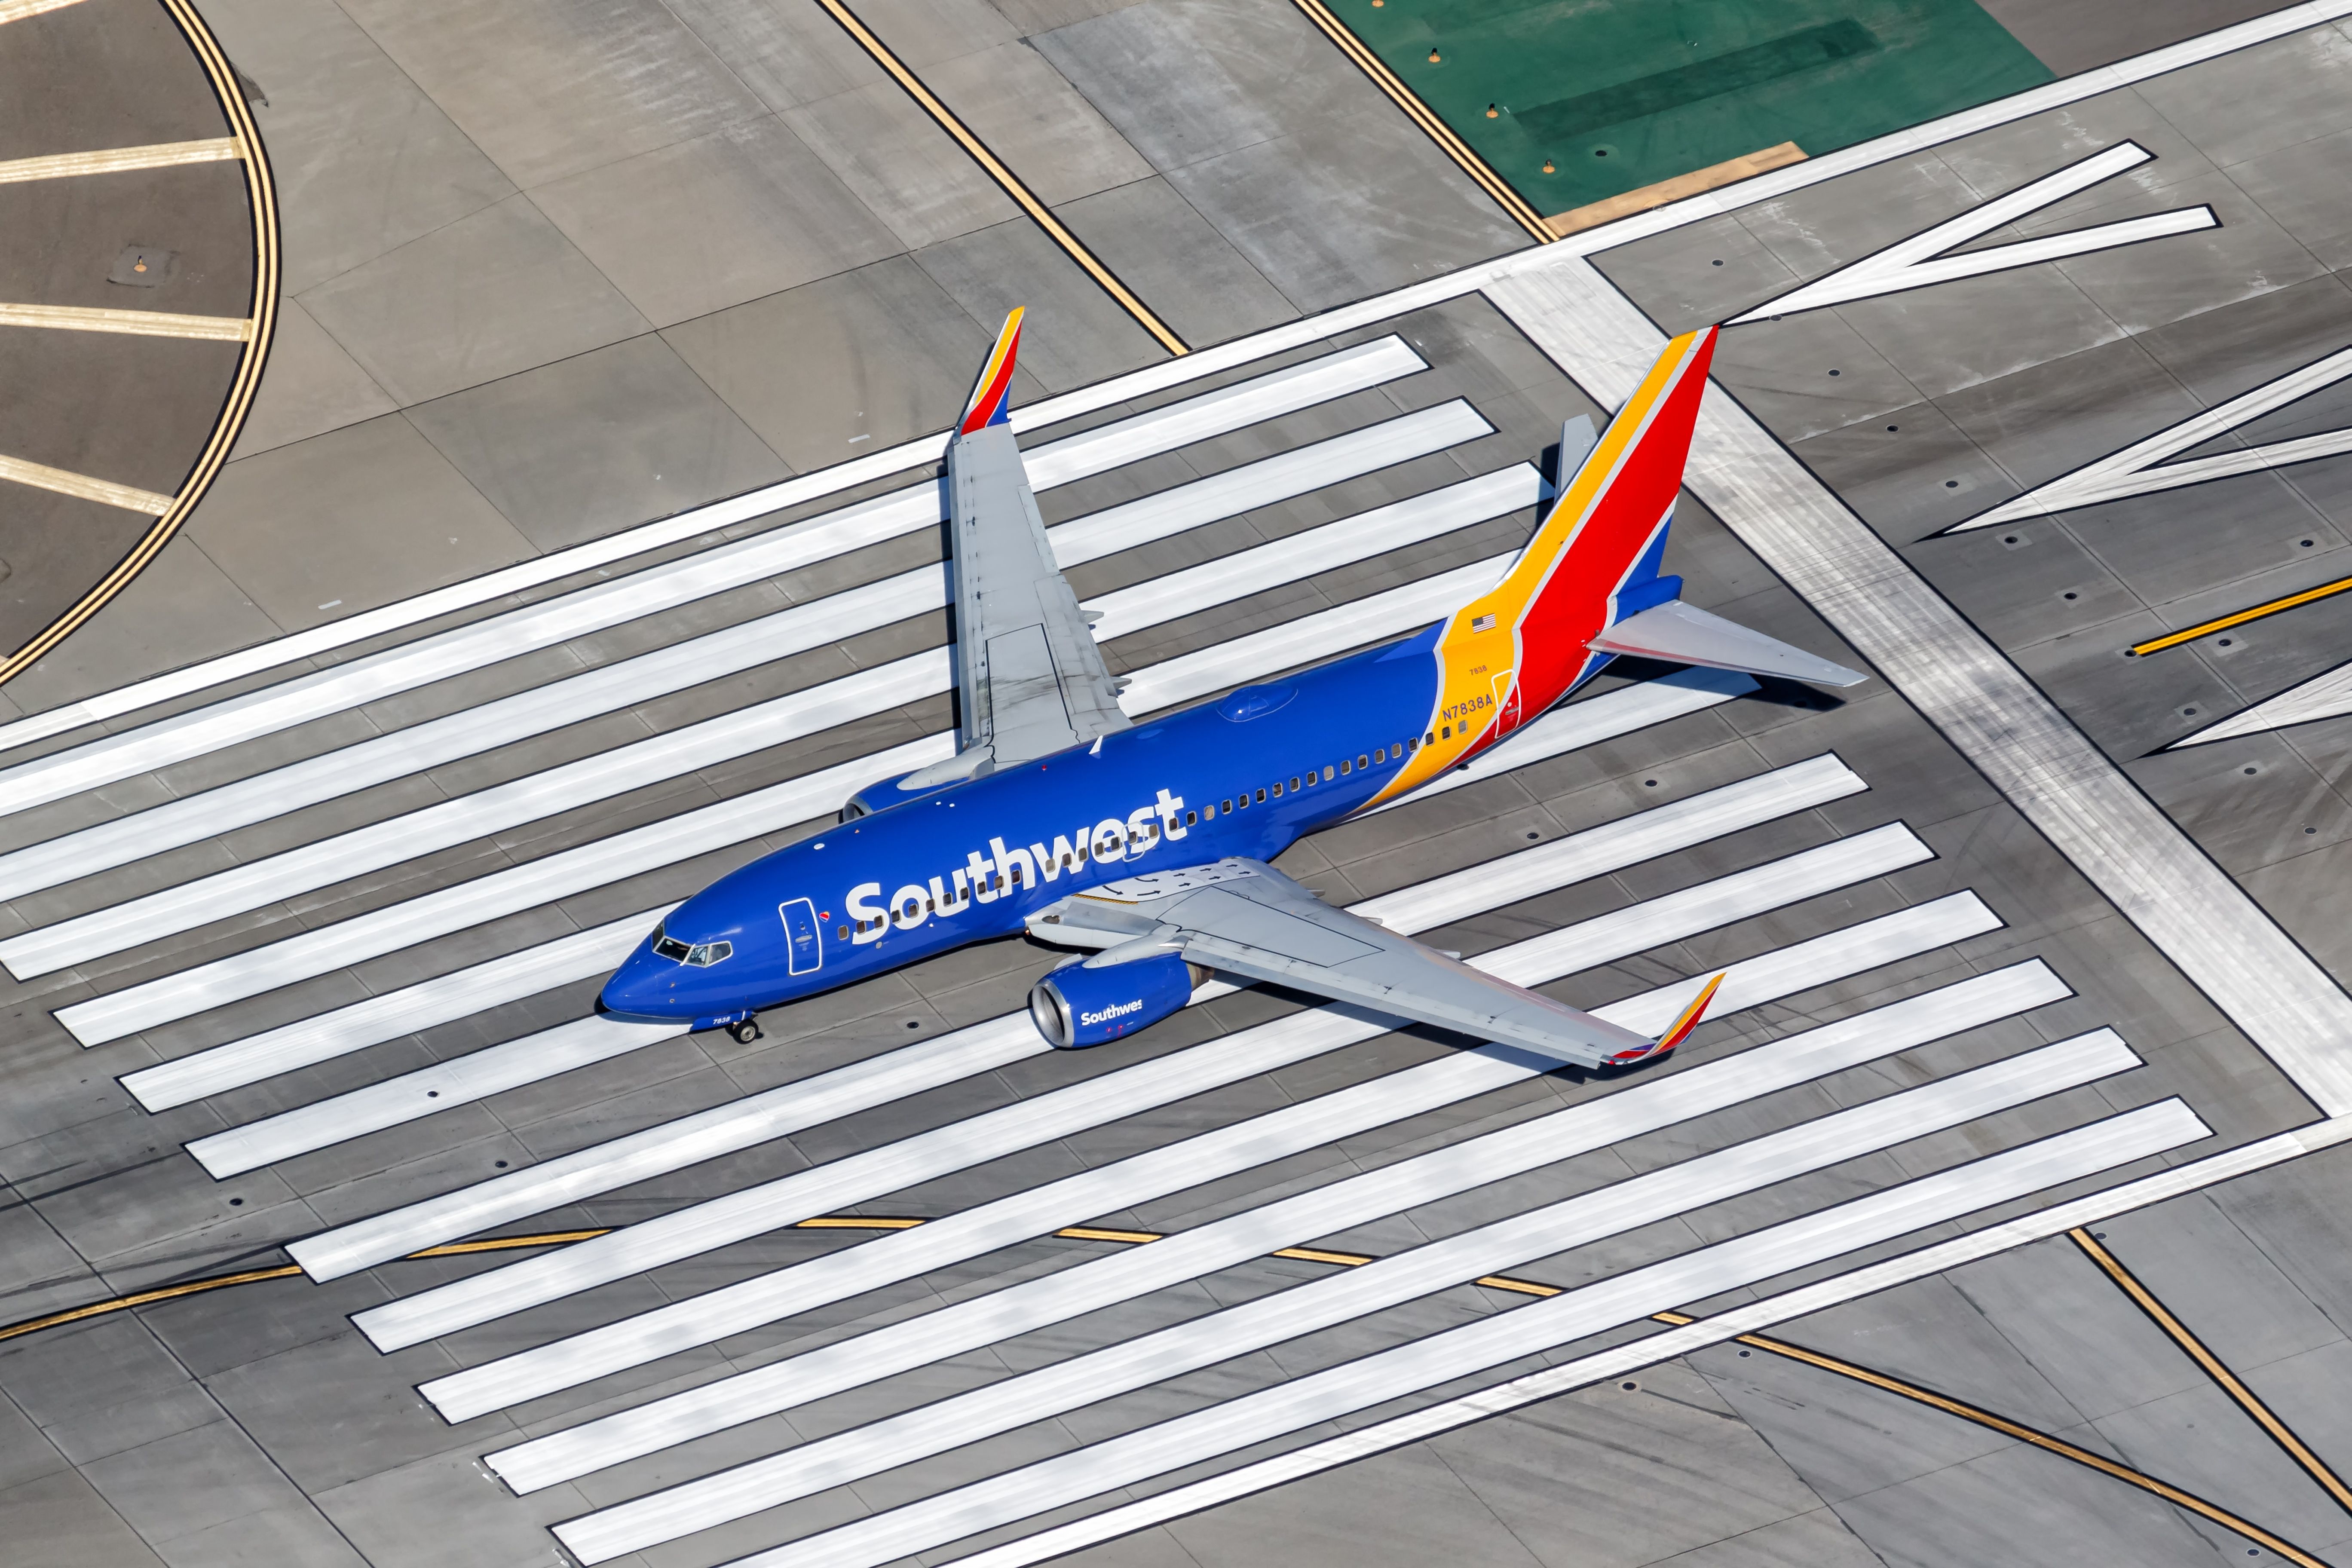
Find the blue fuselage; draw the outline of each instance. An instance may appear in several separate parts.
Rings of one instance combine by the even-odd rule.
[[[620,966],[602,992],[603,1005],[616,1013],[713,1026],[981,941],[1022,931],[1026,917],[1074,892],[1126,876],[1241,856],[1270,860],[1302,836],[1358,812],[1396,777],[1431,714],[1437,677],[1432,632],[1186,710],[1048,758],[915,794],[747,865],[688,900]],[[896,793],[887,783],[864,793],[869,802]]]

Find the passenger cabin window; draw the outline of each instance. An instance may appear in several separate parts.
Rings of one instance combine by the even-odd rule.
[[[1330,782],[1335,776],[1335,769],[1328,763],[1322,770],[1322,777],[1325,782]]]
[[[1355,761],[1356,767],[1360,770],[1370,766],[1370,758],[1363,754],[1360,754]],[[1343,772],[1345,766],[1343,763]]]
[[[1271,787],[1272,793],[1276,798],[1279,798],[1283,793],[1283,784],[1277,779]]]
[[[1262,787],[1255,791],[1255,798],[1257,803],[1265,803],[1267,798],[1267,791]]]
[[[1381,747],[1373,754],[1373,761],[1377,763],[1384,763],[1389,759],[1386,747]]]

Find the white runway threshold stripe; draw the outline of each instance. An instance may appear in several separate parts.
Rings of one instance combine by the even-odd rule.
[[[515,1491],[525,1494],[677,1444],[971,1351],[1407,1209],[1979,1026],[2064,997],[2069,989],[2037,960],[1927,993],[1356,1176],[1136,1248],[953,1304],[484,1457]],[[986,1212],[1009,1199],[799,1266],[793,1273],[854,1275],[826,1286],[832,1299],[857,1293],[1005,1242],[924,1252],[918,1245],[952,1228],[984,1229]],[[1395,1077],[1483,1074],[1495,1084],[1517,1080],[1533,1068],[1503,1051],[1489,1050],[1432,1064]]]
[[[674,906],[665,905],[335,1009],[125,1075],[121,1081],[152,1112],[205,1098],[612,970]],[[1755,688],[1747,677],[1696,668],[1622,688],[1565,706],[1526,727],[1472,765],[1423,786],[1415,799],[1722,703]]]
[[[1553,1064],[1506,1047],[1493,1047],[1416,1068],[983,1205],[889,1238],[745,1280],[652,1314],[514,1357],[504,1376],[530,1376],[534,1367],[560,1367],[568,1373],[639,1353],[652,1336],[723,1338],[994,1247],[1009,1245],[1316,1146],[1315,1131],[1326,1142],[1539,1073]],[[1974,896],[1961,893],[1746,961],[1730,968],[1716,1003],[1725,1012],[1754,1006],[1979,934],[1999,923]],[[1655,1029],[1681,1012],[1706,977],[1697,975],[1612,1005],[1601,1016],[1625,1026]],[[481,1413],[510,1385],[461,1373],[423,1389],[446,1413]],[[668,1406],[676,1419],[689,1409],[709,1412],[694,1390]],[[1358,1020],[1351,1040],[1377,1037],[1381,1022]],[[777,1387],[774,1381],[755,1373],[746,1384],[764,1397]],[[1551,976],[1528,969],[1510,977],[1535,984]],[[2044,972],[2026,984],[2065,990]],[[713,1400],[728,1398],[724,1383],[707,1386]],[[1330,1233],[1327,1227],[1304,1230],[1297,1240]]]
[[[782,1135],[797,1124],[815,1084],[787,1084],[733,1104],[572,1154],[295,1243],[293,1255],[315,1279],[325,1279]],[[1865,784],[1832,753],[1642,812],[1374,900],[1401,929],[1423,929],[1696,844],[1858,793]],[[365,1089],[236,1131],[249,1134],[232,1157],[227,1145],[205,1139],[189,1149],[216,1176],[289,1155],[256,1147],[268,1129],[319,1125],[289,1121],[319,1110],[330,1120],[310,1138],[352,1136],[342,1126],[377,1124],[352,1112]],[[421,1106],[424,1080],[393,1079],[406,1106]],[[1015,1035],[1036,1033],[1024,1011],[972,1029],[1011,1025]],[[323,1145],[279,1134],[278,1149]],[[612,1021],[593,1019],[559,1026],[555,1034]],[[853,1064],[826,1078],[864,1072],[872,1064]]]
[[[948,651],[929,650],[336,835],[0,942],[0,963],[23,979],[117,952],[439,850],[499,833],[918,700],[951,685]],[[1067,522],[1049,534],[1064,563],[1158,539],[1484,434],[1490,426],[1459,400]],[[927,567],[877,584],[907,602],[843,607],[825,598],[769,618],[794,622],[790,638],[779,637],[776,657],[834,639],[845,626],[887,623],[944,604],[944,574]],[[1164,618],[1197,611],[1244,593],[1318,570],[1313,549],[1276,545],[1238,553],[1229,574],[1187,574],[1157,602]],[[1324,525],[1340,539],[1361,533],[1356,519]],[[241,812],[256,811],[260,796],[246,789]],[[839,597],[876,601],[877,594],[863,588]],[[1130,612],[1139,628],[1153,622]]]
[[[2138,1058],[2111,1031],[2100,1030],[1685,1161],[1216,1312],[1065,1360],[558,1525],[558,1538],[586,1564],[601,1563],[1321,1331],[1539,1258],[1598,1242],[2138,1067]]]
[[[163,1111],[510,1003],[563,984],[611,972],[677,906],[665,904],[508,954],[123,1075],[120,1080],[149,1111]]]
[[[788,1317],[959,1260],[1260,1165],[1538,1074],[1556,1064],[1508,1047],[1491,1047],[1414,1068],[998,1200],[891,1237],[741,1281],[667,1309],[513,1357],[500,1374],[456,1373],[422,1390],[446,1413],[478,1413],[516,1385],[502,1379],[564,1374],[641,1355],[650,1343],[693,1336],[701,1343]],[[1727,1012],[1766,1003],[1991,930],[1998,923],[1972,895],[1960,894],[1748,960],[1728,970],[1716,1005]],[[1655,1028],[1679,1013],[1706,977],[1697,975],[1612,1005],[1601,1016],[1625,1026]],[[1358,1019],[1348,1040],[1377,1038],[1384,1021]],[[1297,1240],[1328,1234],[1336,1226],[1305,1229]],[[1538,983],[1549,975],[1522,973],[1512,977]],[[2034,984],[2056,985],[2046,973]]]
[[[564,1388],[583,1370],[643,1360],[654,1343],[709,1342],[967,1258],[1220,1178],[1544,1072],[1556,1063],[1504,1047],[1491,1047],[1409,1069],[1010,1196],[897,1237],[752,1279],[532,1352],[425,1385],[423,1392],[455,1420],[506,1404],[534,1377],[564,1377]],[[1982,933],[1998,924],[1970,892],[1957,894],[1731,965],[1716,1004],[1726,1012],[1762,1004]],[[1655,1030],[1683,1010],[1706,975],[1696,975],[1601,1009],[1611,1022]],[[1342,1043],[1379,1037],[1384,1020],[1354,1020]],[[1523,971],[1509,977],[1538,984],[1551,975]],[[1301,1240],[1332,1231],[1309,1227]],[[2033,985],[2056,985],[2046,973]]]
[[[1854,1300],[2329,1148],[2352,1139],[2352,1121],[2333,1119],[2187,1162],[1847,1271],[1717,1311],[1696,1321],[1573,1359],[1221,1472],[951,1560],[951,1568],[1021,1568],[1556,1397]]]
[[[948,758],[953,737],[944,732],[593,842],[60,1009],[54,1015],[84,1046],[100,1044],[709,851],[833,814],[848,795],[867,784]],[[1486,559],[1139,671],[1123,700],[1136,714],[1203,696],[1230,685],[1420,628],[1491,586],[1513,557]],[[946,661],[944,649],[920,657]]]
[[[353,1321],[383,1350],[400,1348],[707,1251],[1055,1137],[1109,1121],[1385,1033],[1394,1022],[1321,1006],[1160,1059],[649,1220],[555,1253],[452,1283],[354,1315]],[[1849,839],[1479,956],[1472,963],[1523,984],[1539,984],[1927,858],[1927,847],[1900,826]],[[715,1339],[766,1320],[755,1281],[730,1287],[460,1372],[421,1390],[443,1411],[494,1409]]]
[[[58,1009],[54,1016],[83,1046],[95,1046],[472,927],[494,919],[780,829],[834,810],[846,795],[874,779],[943,760],[952,753],[952,738],[941,734],[870,755],[858,762],[805,775],[331,925]]]
[[[1208,1460],[1643,1320],[1648,1315],[1755,1284],[2007,1202],[2178,1148],[2211,1135],[2194,1112],[2176,1098],[2022,1146],[1433,1335],[736,1560],[731,1568],[869,1568]],[[606,1561],[592,1514],[555,1531],[584,1563]]]
[[[184,761],[528,652],[937,524],[944,517],[936,481],[925,482],[777,529],[124,731],[0,771],[0,815],[21,810]],[[1039,446],[1024,456],[1034,487],[1040,491],[1343,396],[1425,368],[1424,361],[1392,336]],[[423,597],[461,606],[509,591],[505,580],[544,582],[543,563],[528,563]],[[670,541],[739,523],[792,503],[789,481],[762,493],[775,499],[744,512],[741,500],[706,510],[709,520]],[[294,647],[332,647],[342,642],[299,633],[271,664],[299,656]],[[563,553],[577,562],[564,574],[601,565],[598,542]],[[0,745],[29,738],[47,715],[0,730]],[[814,488],[801,484],[810,500],[838,488],[838,479]]]

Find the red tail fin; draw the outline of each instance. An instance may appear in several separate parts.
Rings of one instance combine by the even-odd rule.
[[[1439,688],[1426,729],[1430,738],[1381,796],[1400,795],[1546,710],[1605,660],[1586,646],[1615,621],[1677,595],[1680,579],[1658,575],[1667,528],[1687,458],[1717,336],[1713,327],[1675,338],[1609,426],[1504,580],[1489,593],[1454,613],[1439,635]]]

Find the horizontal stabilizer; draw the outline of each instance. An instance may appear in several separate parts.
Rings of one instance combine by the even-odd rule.
[[[1596,651],[1783,678],[1830,686],[1852,687],[1868,677],[1675,599],[1638,613],[1604,629],[1587,645]]]

